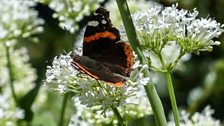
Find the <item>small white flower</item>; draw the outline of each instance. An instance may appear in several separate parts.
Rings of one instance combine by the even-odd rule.
[[[67,87],[65,85],[59,84],[57,89],[56,90],[60,93],[65,93],[67,89]]]
[[[138,68],[142,66],[142,63],[141,65],[139,60],[135,62],[132,68],[134,69]]]
[[[138,77],[139,75],[137,82],[139,84],[143,85],[147,85],[151,80],[149,76],[148,77],[144,77],[144,73],[139,73]]]

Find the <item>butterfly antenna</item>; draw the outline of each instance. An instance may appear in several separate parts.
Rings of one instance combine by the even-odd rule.
[[[100,83],[97,79],[95,79],[98,84],[100,87],[105,96],[109,95],[105,92],[105,91]]]
[[[95,79],[99,86],[102,88],[101,84],[100,83],[97,79]]]

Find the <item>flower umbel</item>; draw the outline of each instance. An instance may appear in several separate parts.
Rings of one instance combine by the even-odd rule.
[[[125,86],[121,87],[115,87],[105,82],[99,80],[95,80],[95,79],[87,75],[82,73],[71,66],[71,58],[69,53],[65,55],[61,55],[55,58],[51,66],[47,66],[46,79],[47,86],[52,87],[60,93],[73,92],[74,94],[73,98],[75,107],[77,108],[77,113],[78,114],[74,115],[73,119],[79,118],[82,125],[84,119],[89,124],[103,124],[101,123],[107,124],[112,123],[117,124],[118,122],[113,114],[108,114],[112,112],[111,107],[117,107],[122,115],[126,115],[130,118],[142,117],[145,115],[151,114],[151,109],[145,93],[140,84],[139,86],[135,83],[129,80],[127,82]],[[146,101],[138,105],[140,101]],[[72,119],[70,125],[77,125],[72,123]],[[106,115],[107,119],[104,118]]]
[[[224,25],[218,23],[210,18],[205,18],[197,19],[198,12],[195,8],[192,12],[182,9],[178,11],[177,6],[173,5],[172,7],[166,7],[163,9],[158,6],[152,8],[145,12],[139,12],[133,15],[133,19],[135,24],[140,41],[141,46],[142,45],[144,53],[146,57],[154,57],[160,61],[162,57],[169,70],[170,69],[173,69],[181,58],[188,53],[194,53],[199,54],[200,51],[211,51],[213,45],[219,45],[221,42],[211,40],[214,38],[218,38],[224,30],[223,29]],[[164,49],[168,46],[176,46],[177,51],[173,54],[172,52],[172,59],[167,58],[166,51],[164,54]],[[161,68],[162,64],[156,65],[156,63],[152,63],[151,66],[158,68]],[[156,61],[155,59],[151,61]]]
[[[44,23],[44,21],[36,16],[38,16],[37,10],[32,9],[36,4],[36,2],[35,1],[23,0],[9,0],[11,1],[5,0],[1,0],[0,3],[0,11],[1,15],[0,24],[0,42],[3,41],[11,40],[15,39],[19,37],[24,38],[31,37],[31,35],[42,32],[44,30],[43,29],[40,25]]]

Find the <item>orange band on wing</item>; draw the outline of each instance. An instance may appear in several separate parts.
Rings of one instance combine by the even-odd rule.
[[[128,70],[130,70],[134,63],[134,58],[132,50],[130,46],[130,44],[129,46],[126,42],[124,48],[125,49],[125,53],[127,57],[126,61],[127,59],[127,64]]]
[[[84,67],[79,64],[75,62],[72,62],[73,64],[79,68],[84,72],[90,76],[96,79],[98,79],[100,78],[94,75],[90,72],[84,68]]]
[[[96,33],[96,34],[86,37],[84,37],[84,42],[87,42],[88,43],[92,41],[97,40],[101,38],[108,38],[113,40],[117,39],[116,34],[115,36],[112,32],[106,31],[104,32]]]
[[[122,82],[117,82],[113,84],[115,85],[113,86],[120,87],[121,87],[125,84]]]
[[[110,84],[116,87],[122,87],[124,84],[124,82],[107,82]]]
[[[127,73],[131,72],[133,64],[134,64],[134,59],[133,52],[130,46],[127,42],[118,42],[117,44],[121,45],[122,46],[123,46],[126,57],[127,57],[126,60],[127,64],[126,62],[126,73]]]

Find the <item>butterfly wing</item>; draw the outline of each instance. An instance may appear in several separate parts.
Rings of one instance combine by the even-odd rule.
[[[113,72],[124,76],[128,76],[129,72],[131,71],[131,67],[133,64],[133,58],[132,51],[129,45],[125,42],[119,42],[120,38],[119,30],[112,26],[111,21],[109,18],[109,12],[103,8],[101,7],[95,11],[91,16],[89,21],[84,35],[83,50],[83,56],[87,56],[93,59],[101,62],[108,66],[111,70]]]

